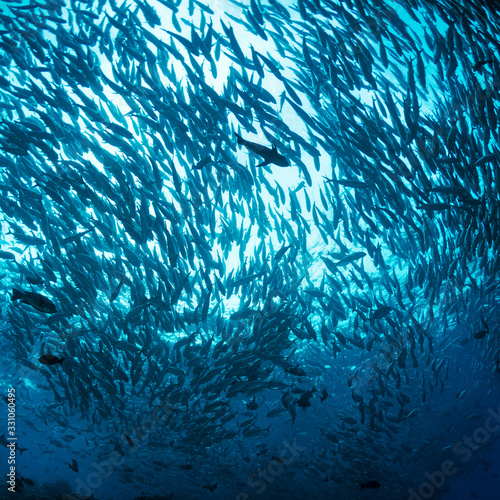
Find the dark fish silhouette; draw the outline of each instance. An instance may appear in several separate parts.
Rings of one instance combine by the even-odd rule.
[[[247,410],[256,410],[260,407],[259,406],[256,402],[255,397],[254,395],[253,401],[252,399],[249,403],[246,403]]]
[[[3,447],[7,446],[7,445],[11,443],[5,438],[5,434],[2,434],[0,437],[0,446]]]
[[[21,481],[30,486],[34,486],[34,484],[35,484],[33,480],[28,478],[25,478],[21,476]]]
[[[74,459],[72,459],[72,463],[67,465],[69,466],[68,467],[75,472],[79,472],[78,464],[76,460]]]
[[[376,489],[380,488],[381,484],[376,480],[372,480],[362,483],[360,483],[360,488],[363,489]]]
[[[287,373],[289,373],[293,375],[303,377],[301,376],[306,376],[306,372],[301,368],[299,367],[295,367],[291,366],[293,367],[288,367],[284,369]]]
[[[475,339],[481,339],[485,337],[489,332],[489,326],[482,316],[481,317],[483,327],[482,329],[478,331],[473,335]]]
[[[312,406],[309,400],[313,397],[313,393],[317,391],[316,390],[314,386],[311,390],[307,391],[304,392],[301,396],[296,402],[296,404],[300,407],[304,408]]]
[[[217,487],[217,483],[215,483],[212,485],[208,484],[203,486],[202,488],[205,489],[207,489],[213,492]]]
[[[478,71],[485,65],[489,63],[493,63],[495,61],[493,60],[479,60],[481,61],[477,61],[472,68],[474,71]]]
[[[284,156],[278,153],[277,149],[274,143],[272,149],[262,145],[248,141],[244,139],[239,135],[235,134],[238,140],[238,144],[245,146],[248,150],[261,156],[265,160],[256,167],[260,167],[265,166],[269,164],[273,164],[284,167],[290,166],[288,159]]]
[[[58,363],[63,363],[61,362],[65,359],[63,358],[58,358],[57,356],[50,354],[43,354],[39,359],[40,362],[45,365],[54,365]]]
[[[485,337],[489,332],[489,329],[487,328],[480,330],[475,333],[474,336],[475,339],[481,339]]]
[[[11,441],[7,440],[4,433],[0,437],[0,447],[5,447],[9,444],[11,444]],[[26,448],[22,448],[17,445],[16,446],[16,451],[19,451],[20,455],[23,455],[21,454],[29,449]]]
[[[13,288],[13,294],[11,298],[12,301],[20,300],[24,303],[29,305],[41,312],[48,313],[53,313],[57,312],[56,306],[46,297],[40,294],[31,292],[24,292]]]

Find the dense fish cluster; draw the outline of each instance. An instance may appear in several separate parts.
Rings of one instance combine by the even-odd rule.
[[[21,498],[79,498],[284,499],[439,498],[457,476],[485,458],[500,429],[499,295],[500,259],[500,156],[499,152],[500,22],[493,6],[472,0],[295,0],[205,1],[199,0],[13,0],[0,3],[0,239],[2,398],[16,409],[15,489]],[[9,445],[7,427],[0,430],[2,446]]]

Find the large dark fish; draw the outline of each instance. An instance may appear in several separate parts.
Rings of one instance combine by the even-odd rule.
[[[42,364],[50,366],[50,365],[54,365],[60,363],[61,365],[64,358],[60,358],[54,355],[50,354],[43,354],[39,359],[39,360]]]
[[[23,292],[13,288],[13,294],[11,298],[12,301],[20,300],[24,303],[29,305],[41,312],[48,313],[53,313],[57,312],[56,306],[46,297],[40,294],[31,292]]]
[[[278,153],[275,143],[271,149],[265,146],[245,140],[239,134],[235,134],[238,140],[237,143],[246,147],[251,151],[261,156],[265,160],[256,167],[260,167],[265,166],[269,164],[273,164],[284,167],[290,166],[288,159],[284,156]]]

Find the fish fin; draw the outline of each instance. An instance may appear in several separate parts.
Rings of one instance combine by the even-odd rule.
[[[239,134],[235,133],[235,134],[237,138],[237,144],[244,144],[244,140],[243,139]]]
[[[265,161],[257,165],[256,167],[262,167],[267,165],[271,163],[271,161],[267,161],[269,160]]]
[[[24,298],[24,293],[16,289],[13,289],[12,294],[13,292],[12,298],[11,296],[11,301],[19,300],[20,299]]]

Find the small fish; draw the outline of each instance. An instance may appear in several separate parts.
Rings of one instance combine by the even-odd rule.
[[[367,188],[368,186],[365,182],[357,181],[358,180],[344,179],[339,179],[341,180],[327,178],[326,176],[323,176],[327,183],[334,183],[339,184],[343,186],[354,188]]]
[[[79,472],[79,470],[77,462],[75,459],[72,459],[72,463],[67,465],[69,466],[68,467],[75,472]]]
[[[21,476],[21,481],[30,486],[34,486],[34,481],[28,478],[25,478]]]
[[[158,466],[167,468],[169,466],[166,463],[160,460],[157,461],[155,460],[152,461],[153,464]]]
[[[212,485],[209,484],[205,485],[201,488],[206,489],[207,489],[213,492],[217,487],[217,483],[216,483]]]
[[[275,261],[279,261],[284,255],[291,246],[292,245],[287,245],[286,247],[285,245],[275,254],[274,259]]]
[[[282,395],[281,400],[282,403],[286,410],[289,412],[292,419],[292,426],[294,422],[296,417],[296,412],[295,407],[292,400],[287,396],[289,396],[289,392],[287,389],[287,392]]]
[[[320,400],[320,402],[324,402],[327,398],[328,397],[328,393],[326,389],[323,389],[321,393]]]
[[[3,435],[0,435],[0,447],[4,447],[11,443],[11,441],[9,441],[5,438],[5,434],[1,434]],[[16,446],[16,451],[19,451],[20,455],[23,455],[21,454],[29,449],[26,448],[22,448],[17,445]]]
[[[193,468],[193,466],[189,464],[184,464],[180,466],[181,469],[186,470],[192,470]]]
[[[88,234],[94,230],[95,229],[91,229],[76,234],[69,237],[65,238],[62,240],[61,241],[62,244],[66,244],[77,241],[87,234]]]
[[[57,356],[50,354],[43,354],[39,359],[40,362],[45,365],[54,365],[58,363],[62,363],[62,361],[66,358],[58,358]]]
[[[24,292],[13,288],[13,294],[11,298],[11,301],[21,300],[22,302],[31,306],[41,312],[53,314],[53,313],[57,312],[56,306],[46,297],[40,294],[31,292]]]
[[[381,306],[374,310],[371,319],[374,320],[382,319],[386,317],[393,309],[392,307],[388,306]]]
[[[475,333],[474,336],[475,339],[481,339],[485,337],[489,332],[489,326],[487,322],[486,322],[481,313],[481,319],[483,327],[483,328]]]
[[[487,328],[480,330],[475,333],[474,336],[475,339],[481,339],[485,337],[488,334],[489,330],[490,329]]]
[[[302,368],[298,367],[289,367],[284,369],[285,371],[286,372],[299,377],[306,376],[306,373]]]
[[[363,489],[376,489],[380,488],[381,484],[376,480],[372,480],[362,483],[360,483],[360,488]]]
[[[246,404],[247,410],[257,410],[259,407],[255,400],[255,395],[253,399],[253,400]]]
[[[475,63],[472,68],[474,72],[475,71],[478,71],[486,64],[495,62],[492,60],[480,60]]]
[[[120,292],[122,286],[124,282],[125,277],[122,277],[119,283],[114,290],[111,295],[109,299],[109,302],[112,303],[118,296]]]
[[[133,440],[126,434],[125,433],[125,437],[129,445],[132,446],[134,445]]]
[[[296,402],[298,406],[304,408],[312,406],[309,400],[313,397],[313,393],[317,391],[316,390],[314,386],[311,390],[307,391],[304,392],[301,396]]]
[[[277,148],[274,143],[272,149],[262,145],[248,141],[244,139],[239,135],[235,134],[238,140],[237,143],[246,147],[252,152],[258,154],[265,160],[256,167],[260,167],[265,166],[269,164],[273,164],[284,167],[291,166],[287,158],[277,152]]]
[[[191,168],[195,169],[200,170],[211,163],[212,163],[212,160],[210,156],[208,156],[197,163]]]
[[[15,260],[16,258],[15,254],[11,253],[13,252],[4,251],[0,251],[0,258],[3,259]]]
[[[125,454],[122,448],[119,443],[117,444],[115,444],[114,449],[120,456],[124,456]]]

